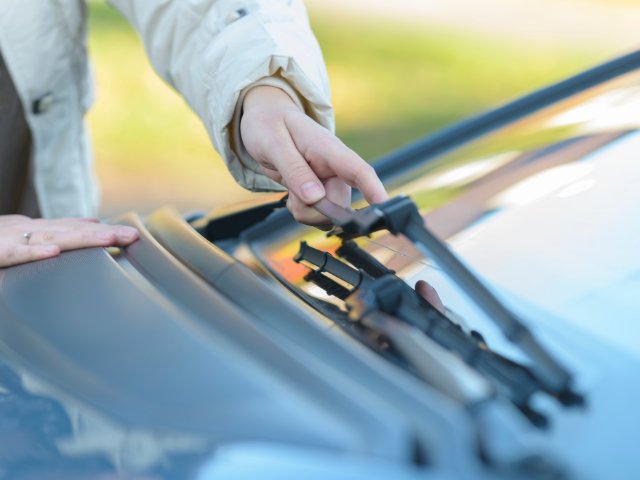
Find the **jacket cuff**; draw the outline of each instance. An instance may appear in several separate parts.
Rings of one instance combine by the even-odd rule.
[[[243,102],[248,92],[253,88],[259,86],[269,86],[279,88],[288,94],[292,100],[301,111],[305,111],[301,98],[295,90],[287,81],[280,77],[278,71],[278,74],[258,80],[243,89],[240,93],[236,106],[231,124],[229,125],[231,145],[230,146],[232,150],[236,155],[243,167],[253,172],[259,172],[260,168],[258,162],[250,155],[245,146],[242,138],[240,126],[243,114]],[[265,176],[264,177],[260,190],[281,191],[286,191],[285,187]]]

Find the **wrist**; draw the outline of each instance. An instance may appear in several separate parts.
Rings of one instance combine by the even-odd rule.
[[[286,92],[280,88],[266,85],[260,85],[252,88],[248,91],[244,99],[243,104],[244,115],[246,115],[253,110],[261,110],[265,109],[269,111],[278,110],[294,110],[300,112],[300,110],[296,104]]]

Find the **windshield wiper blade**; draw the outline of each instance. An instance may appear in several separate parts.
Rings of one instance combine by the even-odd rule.
[[[461,357],[443,347],[419,329],[408,323],[379,310],[370,312],[358,319],[351,315],[349,320],[357,320],[360,324],[385,336],[397,351],[413,368],[420,377],[452,398],[472,409],[480,403],[495,396],[495,385],[484,376],[463,361]],[[322,288],[329,295],[345,301],[353,292],[319,270],[311,270],[304,279]]]
[[[341,300],[345,301],[353,291],[353,290],[348,289],[323,273],[312,269],[304,278],[304,280],[313,283],[323,289],[327,295],[336,297]]]
[[[396,272],[388,268],[361,248],[354,241],[348,240],[343,242],[342,245],[336,250],[336,254],[346,260],[357,268],[362,270],[372,277],[376,279],[388,274],[395,274]]]
[[[313,205],[315,209],[331,219],[336,227],[327,235],[335,235],[345,239],[355,238],[368,235],[373,232],[385,229],[396,235],[401,233],[411,240],[426,257],[432,259],[470,298],[489,318],[497,324],[507,338],[521,348],[533,362],[531,370],[545,389],[558,397],[561,402],[567,405],[583,403],[583,398],[571,390],[571,376],[539,343],[527,327],[522,324],[456,256],[445,244],[438,239],[427,229],[415,203],[408,196],[398,196],[384,203],[356,210],[339,206],[325,198]]]
[[[300,250],[294,257],[295,262],[305,261],[319,268],[316,273],[325,271],[353,286],[354,290],[358,288],[366,288],[374,279],[362,270],[357,270],[332,256],[329,252],[322,251],[309,246],[303,239],[300,243]]]
[[[540,390],[538,382],[525,367],[511,361],[488,349],[482,340],[467,334],[456,324],[448,319],[401,279],[390,274],[374,279],[361,270],[357,270],[328,253],[309,246],[305,241],[301,241],[300,250],[293,259],[297,262],[304,262],[319,268],[305,277],[322,288],[328,293],[344,300],[349,310],[349,319],[370,326],[371,318],[380,313],[390,315],[417,328],[443,347],[459,355],[463,361],[493,382],[498,390],[513,402],[538,426],[546,426],[546,419],[529,408],[528,401],[532,394]],[[347,295],[345,289],[326,273],[352,286]]]

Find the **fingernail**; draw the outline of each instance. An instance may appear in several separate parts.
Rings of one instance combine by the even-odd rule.
[[[113,238],[114,232],[110,231],[98,231],[96,235],[99,239],[104,240],[110,240]]]
[[[42,251],[47,254],[57,253],[58,249],[58,246],[52,245],[46,245],[42,246]]]
[[[314,203],[318,201],[324,197],[324,189],[316,182],[308,182],[301,186],[301,193],[305,201],[309,203]]]
[[[136,229],[129,227],[122,227],[119,232],[119,235],[122,239],[127,240],[131,239],[134,235],[138,233]]]

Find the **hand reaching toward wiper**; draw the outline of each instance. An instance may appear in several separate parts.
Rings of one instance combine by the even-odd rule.
[[[138,231],[133,228],[122,226],[100,224],[98,219],[94,218],[63,219],[55,220],[33,219],[20,215],[6,215],[0,217],[0,268],[29,262],[57,256],[61,251],[92,247],[127,246],[138,238]]]
[[[247,150],[259,164],[265,175],[289,189],[291,193],[287,205],[297,221],[326,230],[331,229],[332,223],[328,218],[308,206],[325,197],[344,207],[349,206],[351,201],[351,187],[359,189],[369,204],[385,202],[389,198],[373,168],[340,141],[337,137],[304,114],[284,91],[271,86],[259,86],[251,89],[245,97],[241,129],[243,141]]]

